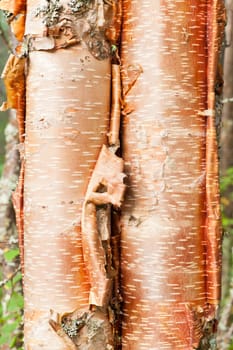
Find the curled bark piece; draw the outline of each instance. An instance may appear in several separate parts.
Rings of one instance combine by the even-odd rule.
[[[110,204],[119,207],[122,201],[125,188],[123,182],[123,178],[126,176],[122,173],[123,169],[123,160],[115,155],[105,146],[103,146],[90,181],[88,187],[82,211],[82,236],[84,259],[89,273],[91,288],[89,298],[90,305],[105,306],[108,304],[111,293],[111,288],[112,282],[106,272],[106,256],[101,239],[101,234],[98,230],[97,213],[97,206],[103,206]]]
[[[11,14],[9,21],[10,22],[12,31],[16,38],[18,42],[22,42],[24,33],[25,25],[25,21],[26,1],[24,0],[1,0],[0,3],[0,9],[7,11]],[[19,52],[19,47],[18,50]]]
[[[15,191],[12,196],[12,200],[16,216],[16,222],[18,233],[19,247],[20,253],[20,257],[22,272],[23,275],[24,271],[24,205],[23,201],[24,189],[24,171],[25,169],[24,160],[22,160],[20,173],[17,187]]]
[[[24,13],[26,8],[26,1],[24,0],[1,0],[0,3],[0,9],[5,10],[11,13],[15,16],[19,14],[20,13]]]
[[[17,57],[13,55],[10,55],[7,62],[2,74],[2,78],[5,84],[7,96],[7,101],[3,103],[1,107],[0,106],[0,111],[4,111],[8,109],[12,108],[17,110],[17,119],[19,131],[19,141],[22,142],[24,141],[24,136],[25,124],[24,126],[25,118],[25,65],[26,59],[22,57]]]
[[[116,45],[119,43],[121,31],[122,17],[122,0],[113,0],[112,2],[113,14],[113,18],[109,27],[106,29],[105,34],[108,39],[112,44]]]
[[[25,28],[25,13],[22,13],[20,14],[12,20],[11,24],[11,28],[14,35],[18,41],[18,42],[22,42],[23,40]]]
[[[34,0],[30,5],[34,14],[34,21],[26,20],[26,35],[28,35],[30,39],[30,50],[48,50],[47,42],[38,40],[40,38],[49,37],[51,46],[49,50],[65,48],[83,42],[94,57],[99,60],[104,60],[110,57],[111,52],[110,48],[110,44],[105,32],[112,23],[114,16],[114,8],[110,1],[105,4],[103,0],[88,1],[88,5],[83,3],[76,3],[71,1],[67,3],[61,4],[58,2],[49,2],[39,7],[35,7]],[[81,7],[83,7],[83,11],[81,11]]]
[[[120,126],[121,104],[121,86],[120,69],[120,65],[112,64],[112,92],[111,109],[110,126],[110,130],[108,134],[108,141],[110,146],[115,145],[119,145],[119,134]]]
[[[4,81],[6,87],[7,95],[7,102],[4,102],[0,108],[1,112],[11,108],[17,109],[20,108],[20,103],[24,102],[25,84],[25,77],[24,73],[25,65],[25,58],[20,58],[13,55],[10,55],[5,67],[1,76]]]

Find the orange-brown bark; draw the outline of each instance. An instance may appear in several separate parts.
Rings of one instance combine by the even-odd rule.
[[[123,349],[131,350],[154,349],[196,349],[205,333],[205,323],[215,316],[215,311],[219,301],[220,244],[219,213],[219,201],[216,140],[214,128],[214,86],[219,43],[218,24],[222,11],[218,12],[221,2],[200,0],[188,1],[138,1],[124,0],[123,5],[123,20],[121,58],[122,64],[122,77],[124,93],[123,154],[129,179],[126,197],[122,212],[121,263],[123,301]],[[210,312],[209,304],[214,305]]]
[[[26,4],[25,0],[1,0],[1,9],[7,11],[8,11],[14,15],[15,16],[19,15],[21,13],[25,12],[26,8]]]
[[[1,0],[0,7],[1,9],[6,11],[9,12],[10,16],[9,18],[9,22],[11,25],[12,32],[19,43],[21,43],[23,40],[25,25],[26,2],[26,0]],[[16,48],[16,53],[17,51],[20,55],[20,47]]]
[[[51,9],[58,17],[53,21],[43,8],[48,5],[35,0],[27,4],[26,34],[29,45],[29,58],[28,62],[25,155],[24,209],[25,249],[25,349],[35,350],[48,345],[50,349],[78,349],[113,348],[113,332],[108,313],[108,308],[112,282],[107,273],[104,249],[98,226],[98,206],[107,204],[119,205],[123,194],[118,195],[116,191],[119,186],[115,179],[116,171],[122,169],[122,161],[105,147],[104,158],[107,164],[97,162],[102,146],[107,143],[109,124],[111,84],[111,54],[110,45],[105,38],[104,29],[110,25],[112,16],[112,3],[102,6],[102,1],[92,2],[90,9],[84,9],[82,15],[75,13],[71,3],[60,2],[57,11],[50,1]],[[98,193],[98,185],[107,187],[107,193]],[[58,314],[58,319],[53,319],[50,310],[54,314]],[[111,177],[109,170],[113,165],[114,172]],[[104,307],[100,311],[96,306]],[[96,11],[97,17],[91,15]],[[79,330],[78,323],[83,325]],[[122,177],[116,179],[122,181]]]
[[[1,111],[11,108],[17,109],[17,116],[19,127],[20,141],[22,141],[24,132],[24,122],[25,88],[25,58],[21,57],[17,57],[11,54],[8,59],[7,63],[4,69],[2,74],[2,78],[5,84],[7,92],[7,102],[4,102],[1,107]]]
[[[67,50],[60,50],[56,54],[45,52],[32,52],[30,57],[28,81],[26,135],[25,204],[25,267],[25,303],[25,317],[26,321],[25,332],[25,343],[33,349],[37,349],[34,339],[39,339],[44,346],[49,343],[52,349],[67,349],[51,329],[51,338],[48,338],[47,329],[50,308],[60,313],[69,312],[84,306],[88,306],[89,288],[89,281],[83,258],[80,227],[81,217],[81,210],[88,182],[100,149],[106,138],[108,119],[110,72],[110,61],[96,61],[84,47],[75,46]],[[39,319],[43,315],[44,320]]]

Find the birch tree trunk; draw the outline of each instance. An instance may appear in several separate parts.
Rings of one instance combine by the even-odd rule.
[[[25,350],[117,349],[119,345],[116,316],[119,311],[119,293],[123,295],[122,350],[204,349],[213,348],[220,283],[220,246],[218,172],[216,138],[214,119],[217,59],[223,21],[222,1],[212,0],[136,1],[122,0],[123,15],[121,52],[118,52],[118,38],[121,26],[121,1],[97,0],[46,1],[32,0],[27,3],[26,25],[24,45],[17,47],[22,56],[28,56],[26,70],[26,118],[25,149],[22,153],[23,163],[21,178],[15,200],[20,231],[24,230],[24,257],[25,267],[24,282],[25,304]],[[125,187],[122,160],[114,154],[119,147],[120,101],[123,114],[122,149],[127,177],[127,189],[120,225],[116,211],[110,215],[111,206],[120,207]],[[20,92],[17,101],[11,96],[4,107],[22,107],[19,116],[22,143],[24,141],[23,98]],[[24,66],[24,57],[12,58],[8,67]],[[121,288],[117,282],[119,264],[118,249],[121,249]],[[117,247],[117,236],[121,228],[120,247]],[[8,89],[12,90],[12,81],[8,77]],[[13,14],[25,13],[22,7]],[[121,63],[122,92],[119,65]],[[22,93],[24,84],[17,88]]]
[[[115,275],[111,266],[112,255],[110,247],[109,222],[110,217],[109,204],[120,205],[124,189],[122,167],[123,163],[114,153],[114,144],[119,122],[114,119],[113,124],[118,126],[109,128],[111,81],[111,45],[116,44],[119,24],[116,17],[117,5],[113,3],[105,4],[101,1],[72,2],[32,1],[27,4],[27,9],[24,44],[16,48],[17,56],[11,56],[5,69],[3,77],[8,88],[8,100],[2,105],[2,110],[10,107],[17,108],[21,141],[25,146],[21,148],[22,165],[20,181],[14,199],[20,236],[24,228],[24,244],[21,248],[22,258],[25,265],[24,282],[25,310],[25,349],[39,349],[43,348],[56,349],[113,349],[114,337],[113,333],[114,318],[110,316],[109,305],[111,300],[112,281]],[[2,3],[2,7],[13,14],[12,27],[25,10],[24,3]],[[24,136],[23,101],[25,55],[28,56],[26,71],[26,115]],[[113,114],[119,114],[119,100],[116,104]],[[109,130],[109,144],[113,149],[108,148],[107,136]],[[118,90],[113,87],[116,99]],[[94,177],[90,177],[95,166]]]
[[[111,67],[110,47],[105,38],[104,33],[110,9],[100,1],[81,3],[51,2],[31,1],[27,6],[26,34],[31,39],[31,50],[28,63],[26,120],[24,209],[25,231],[25,337],[26,349],[39,349],[43,348],[58,349],[75,349],[74,341],[77,334],[76,347],[82,349],[94,349],[98,348],[113,349],[113,340],[108,322],[107,306],[98,292],[95,284],[101,284],[100,289],[107,280],[102,283],[101,264],[105,257],[99,236],[94,238],[93,223],[88,221],[95,220],[95,206],[89,198],[86,210],[87,220],[83,219],[90,237],[85,241],[85,232],[81,235],[81,214],[89,181],[102,146],[107,142],[110,109]],[[75,318],[68,319],[67,314],[76,310]],[[94,259],[96,271],[92,269]],[[93,311],[93,305],[100,308]],[[98,191],[98,182],[94,191]],[[40,13],[35,19],[35,12]],[[43,25],[45,20],[47,28]]]
[[[221,1],[138,1],[124,0],[123,5],[122,53],[124,110],[123,129],[123,154],[128,182],[128,189],[122,211],[122,225],[121,258],[123,305],[123,326],[122,345],[124,350],[169,349],[190,349],[201,347],[206,350],[214,340],[213,331],[220,294],[220,257],[219,200],[216,140],[214,118],[215,104],[214,100],[219,41],[223,22],[223,6]]]

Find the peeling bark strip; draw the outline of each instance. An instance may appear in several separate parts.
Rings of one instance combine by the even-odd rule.
[[[121,86],[120,69],[120,65],[114,64],[112,64],[112,90],[111,109],[110,130],[108,134],[108,141],[110,146],[114,146],[115,145],[119,146],[120,143],[119,138],[120,125],[121,107]]]
[[[5,110],[11,108],[16,109],[16,113],[18,125],[20,146],[19,147],[21,162],[21,167],[20,174],[17,187],[15,191],[12,196],[12,199],[16,215],[16,221],[18,233],[19,241],[19,245],[21,261],[22,273],[24,272],[24,237],[23,239],[24,231],[24,218],[23,201],[24,179],[24,144],[23,146],[24,138],[24,132],[25,124],[24,126],[25,108],[25,58],[21,56],[17,57],[13,55],[10,55],[6,65],[2,74],[3,79],[6,87],[7,95],[7,101],[1,106],[0,110]]]
[[[24,0],[1,0],[0,3],[0,9],[6,11],[8,14],[9,19],[9,23],[10,23],[12,28],[11,28],[13,33],[18,41],[21,42],[23,38],[24,32],[25,13],[26,11],[26,1]]]
[[[20,253],[20,257],[22,274],[24,275],[24,173],[25,167],[24,160],[21,161],[21,166],[18,183],[17,187],[15,191],[12,196],[12,202],[13,204],[16,217],[16,223],[18,234],[19,247]]]
[[[141,1],[123,0],[123,19],[121,56],[123,89],[127,92],[124,97],[125,110],[123,124],[123,156],[126,166],[126,173],[129,178],[128,189],[122,212],[121,261],[123,301],[124,299],[123,316],[122,345],[124,350],[206,349],[214,344],[213,332],[215,323],[214,318],[219,299],[220,245],[218,171],[214,113],[214,89],[220,34],[219,28],[222,24],[222,1],[207,0],[163,1],[145,0]],[[136,81],[131,67],[142,67],[141,72]]]
[[[120,207],[123,197],[125,186],[123,183],[124,174],[122,173],[123,169],[123,160],[114,155],[111,151],[104,146],[102,149],[88,187],[83,207],[82,218],[82,235],[84,259],[88,268],[91,287],[89,298],[89,304],[107,308],[110,301],[112,290],[112,278],[114,275],[114,270],[109,267],[107,258],[108,254],[103,247],[102,241],[106,241],[110,242],[111,233],[110,228],[110,213],[107,205],[111,204],[117,207]],[[103,211],[101,216],[97,214],[98,208]],[[105,223],[105,218],[109,219],[109,223]]]
[[[3,103],[1,107],[0,106],[0,111],[4,111],[8,109],[12,108],[17,110],[17,118],[19,130],[19,138],[21,143],[24,139],[24,123],[25,101],[25,58],[21,56],[22,57],[17,57],[11,54],[8,59],[7,63],[2,73],[1,77],[4,81],[7,93],[7,101]]]
[[[16,39],[17,45],[15,48],[15,55],[11,54],[9,57],[1,77],[4,81],[7,94],[7,101],[2,104],[0,111],[3,111],[11,108],[16,109],[16,114],[19,132],[19,138],[20,144],[19,148],[21,161],[21,168],[17,188],[13,194],[12,199],[16,215],[16,221],[18,233],[22,273],[24,272],[24,240],[23,236],[24,232],[23,203],[24,173],[24,161],[23,148],[25,125],[25,59],[22,47],[22,42],[24,33],[25,15],[26,7],[25,0],[8,0],[10,1],[2,0],[0,2],[0,8],[10,14],[9,21],[11,25],[12,31]]]
[[[19,241],[19,245],[21,261],[22,273],[24,272],[24,240],[23,236],[24,234],[23,201],[24,175],[24,157],[23,153],[24,131],[25,102],[25,58],[21,56],[22,57],[17,57],[11,54],[6,65],[2,74],[3,79],[6,87],[7,95],[7,101],[3,103],[0,109],[2,111],[7,109],[12,108],[16,109],[16,113],[19,131],[19,140],[21,144],[19,148],[20,152],[21,163],[21,167],[20,174],[17,187],[15,191],[12,196],[12,199],[16,215],[16,221],[18,233]]]

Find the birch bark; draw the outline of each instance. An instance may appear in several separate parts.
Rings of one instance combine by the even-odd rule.
[[[84,43],[65,49],[60,49],[55,52],[46,52],[47,50],[36,50],[29,55],[27,86],[27,107],[25,153],[25,267],[25,318],[25,339],[26,349],[50,348],[55,350],[70,347],[71,341],[66,344],[49,325],[50,310],[62,314],[78,309],[88,308],[88,302],[90,286],[87,269],[84,264],[81,237],[81,211],[86,189],[101,147],[106,141],[109,119],[110,95],[110,59],[98,60],[91,54]],[[41,6],[41,1],[32,1],[28,3],[26,33],[43,38],[43,28],[40,21],[35,20],[34,11]],[[64,25],[64,31],[69,29],[69,23]],[[53,37],[48,36],[49,41]]]
[[[207,337],[204,325],[209,322],[215,323],[216,311],[219,300],[220,276],[220,258],[219,201],[216,140],[214,121],[214,90],[220,33],[217,21],[221,22],[223,10],[221,1],[139,1],[124,0],[123,5],[122,50],[121,55],[123,69],[122,76],[125,107],[123,125],[123,156],[128,177],[128,187],[122,213],[121,268],[122,272],[123,314],[123,326],[122,349],[133,350],[192,349],[211,342],[212,330]]]

